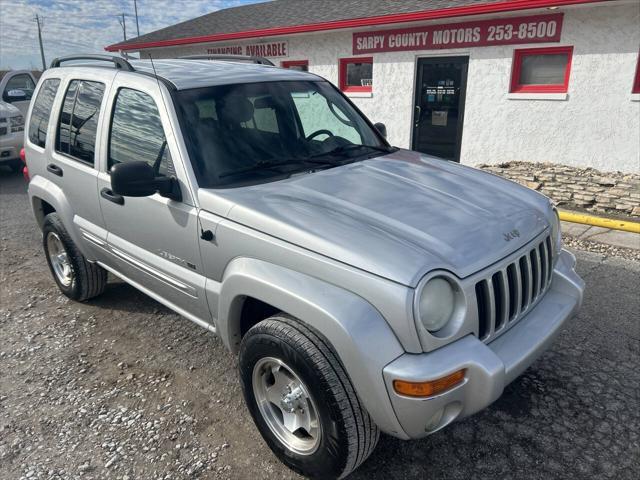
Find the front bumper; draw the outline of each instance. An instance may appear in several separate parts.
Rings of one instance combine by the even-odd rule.
[[[404,354],[383,369],[384,380],[397,418],[405,433],[404,438],[420,438],[439,430],[453,421],[470,415],[488,406],[502,394],[504,388],[517,377],[547,349],[559,332],[564,323],[576,313],[582,303],[584,282],[575,272],[575,257],[565,249],[560,254],[549,290],[534,308],[508,331],[487,345],[470,335],[432,352],[424,354]],[[403,396],[394,391],[392,383],[394,379],[422,382],[441,378],[461,369],[466,369],[466,376],[462,383],[450,390],[436,396],[422,399]]]
[[[0,136],[0,164],[20,158],[20,151],[23,145],[24,132],[19,132],[15,133],[11,133]]]

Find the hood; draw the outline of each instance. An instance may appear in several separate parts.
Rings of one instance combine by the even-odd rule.
[[[21,114],[21,112],[18,108],[11,104],[3,101],[0,101],[0,117],[4,117],[7,118],[15,116]]]
[[[426,272],[437,269],[445,269],[463,278],[488,266],[516,250],[547,228],[551,205],[545,197],[507,180],[475,169],[410,151],[402,150],[385,156],[266,184],[226,190],[202,190],[199,196],[202,208],[254,229],[360,269],[408,286],[415,286]],[[518,236],[507,241],[504,234],[518,230]],[[225,212],[216,211],[216,205]]]

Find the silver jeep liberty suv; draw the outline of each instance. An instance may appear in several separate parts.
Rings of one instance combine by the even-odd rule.
[[[257,59],[214,59],[128,60],[107,55],[58,58],[40,79],[28,115],[25,136],[30,202],[43,235],[43,246],[52,274],[62,293],[81,302],[102,293],[109,271],[216,335],[239,357],[239,374],[247,406],[268,447],[290,468],[310,477],[339,478],[347,476],[372,453],[381,431],[402,439],[416,439],[430,434],[491,404],[548,346],[581,305],[584,284],[574,271],[575,258],[562,248],[558,216],[547,197],[488,173],[388,145],[383,124],[374,125],[330,83],[313,74],[272,67]]]

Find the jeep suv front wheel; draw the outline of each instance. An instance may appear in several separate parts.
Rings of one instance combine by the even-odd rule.
[[[251,328],[243,338],[240,351],[239,366],[244,396],[249,410],[264,440],[281,461],[297,472],[312,478],[343,478],[360,465],[373,452],[379,437],[379,430],[361,404],[349,379],[337,356],[326,340],[313,330],[290,316],[279,314],[261,322]]]

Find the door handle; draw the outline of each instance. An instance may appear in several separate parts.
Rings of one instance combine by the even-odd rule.
[[[100,191],[100,195],[107,200],[117,204],[120,205],[124,205],[125,200],[124,197],[118,194],[114,194],[111,189],[105,187]]]
[[[415,107],[415,119],[414,119],[416,127],[420,122],[421,120],[421,107],[417,105]]]
[[[51,163],[47,165],[47,170],[57,176],[62,177],[63,175],[63,169],[58,166],[52,163]]]

